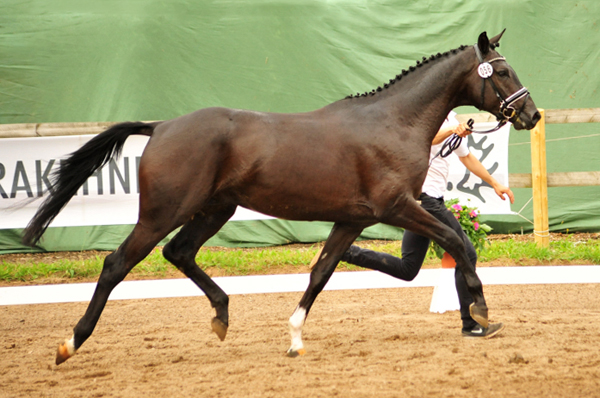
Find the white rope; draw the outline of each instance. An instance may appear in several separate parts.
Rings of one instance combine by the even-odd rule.
[[[514,213],[529,222],[530,224],[534,224],[534,223],[522,215],[521,213],[525,208],[533,199],[533,197],[531,197],[519,211],[520,212]]]
[[[531,197],[519,211],[519,212],[515,213],[515,214],[529,222],[530,224],[534,224],[534,222],[533,222],[522,215],[521,213],[525,208],[533,199],[533,197]],[[550,236],[549,229],[541,231],[538,231],[534,229],[533,232],[534,235],[540,237],[548,237]]]
[[[594,137],[600,136],[600,134],[593,134],[589,135],[579,136],[551,139],[547,139],[546,142],[550,142],[563,141],[567,140],[583,138]],[[531,144],[531,142],[524,142],[522,143],[516,143],[510,144],[507,146],[514,146]]]
[[[525,217],[519,213],[514,213],[518,216],[529,222],[530,224],[534,224],[533,222]]]

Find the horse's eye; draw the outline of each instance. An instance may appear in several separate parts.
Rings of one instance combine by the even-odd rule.
[[[497,72],[500,77],[508,77],[509,75],[508,71],[506,70],[500,70]]]

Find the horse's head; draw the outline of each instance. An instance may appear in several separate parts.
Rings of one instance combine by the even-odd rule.
[[[499,46],[499,41],[505,31],[489,40],[485,31],[480,34],[477,44],[474,46],[477,64],[469,78],[472,96],[477,107],[481,110],[487,111],[495,115],[499,121],[504,120],[510,121],[517,130],[526,129],[532,129],[541,118],[540,114],[531,98],[528,90],[521,84],[515,71],[495,49]]]

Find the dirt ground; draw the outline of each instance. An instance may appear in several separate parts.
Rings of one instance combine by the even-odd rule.
[[[325,291],[317,299],[304,328],[305,355],[296,359],[284,356],[289,344],[287,322],[302,293],[231,296],[231,314],[229,334],[223,343],[209,329],[213,311],[205,297],[119,301],[109,302],[93,334],[74,357],[59,366],[54,365],[54,355],[58,344],[71,335],[72,328],[85,311],[87,303],[54,304],[0,307],[0,396],[7,397],[408,397],[600,397],[600,284],[566,284],[562,285],[532,285],[486,286],[485,291],[492,321],[506,323],[503,333],[489,340],[466,339],[461,336],[458,311],[436,314],[428,312],[433,288],[380,289],[357,291]]]
[[[460,313],[433,314],[428,311],[434,288],[413,288],[323,292],[315,303],[305,325],[303,337],[307,353],[302,357],[288,358],[285,353],[290,343],[287,323],[302,293],[234,295],[230,298],[230,326],[227,338],[222,343],[210,330],[210,320],[214,314],[206,297],[113,301],[109,302],[93,334],[74,357],[59,366],[54,365],[55,351],[59,343],[71,336],[73,327],[84,313],[88,303],[0,306],[0,397],[342,397],[600,397],[600,284],[561,284],[557,285],[493,285],[484,288],[492,322],[502,322],[507,326],[500,335],[488,340],[466,339],[460,335]]]

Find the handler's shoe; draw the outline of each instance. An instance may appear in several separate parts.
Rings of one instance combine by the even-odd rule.
[[[472,330],[467,330],[463,329],[462,332],[463,336],[468,337],[481,338],[488,339],[494,337],[504,329],[504,326],[501,322],[496,324],[489,324],[487,328],[485,328],[480,325],[475,326]]]

